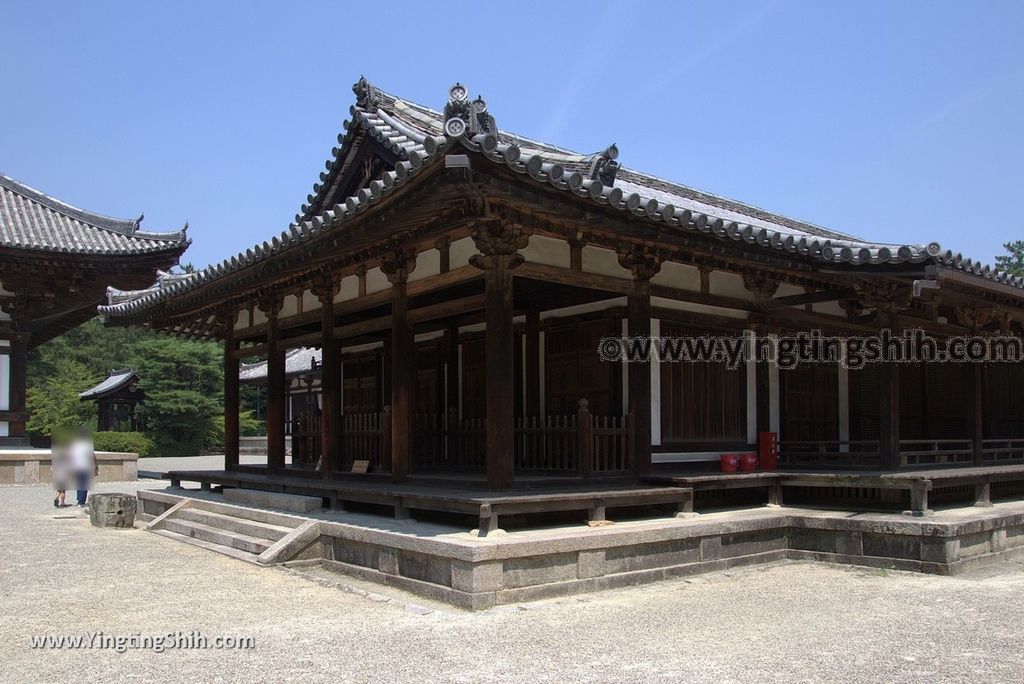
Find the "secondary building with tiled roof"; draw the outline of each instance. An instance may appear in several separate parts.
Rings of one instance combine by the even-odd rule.
[[[108,285],[134,290],[148,286],[160,271],[175,265],[188,245],[187,227],[169,232],[154,232],[142,229],[142,215],[135,219],[113,218],[78,208],[10,177],[0,173],[0,371],[1,381],[10,386],[0,393],[0,444],[25,444],[25,353],[30,349],[96,316],[96,306],[104,300]]]

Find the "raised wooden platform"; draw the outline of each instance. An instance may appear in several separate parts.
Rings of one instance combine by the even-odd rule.
[[[231,488],[241,488],[322,497],[333,510],[343,508],[346,502],[391,506],[396,518],[408,518],[414,509],[477,516],[479,520],[478,535],[485,536],[498,530],[500,516],[563,511],[587,511],[589,522],[605,522],[608,509],[673,504],[676,515],[687,515],[693,512],[693,489],[681,485],[661,486],[645,485],[626,487],[592,482],[555,490],[511,490],[499,493],[477,490],[414,484],[398,485],[379,480],[353,481],[327,481],[305,477],[233,471],[172,471],[167,474],[173,486],[180,486],[182,481],[197,482],[205,491],[215,485]]]
[[[899,471],[816,472],[802,471],[763,471],[748,473],[695,472],[664,473],[648,477],[643,480],[651,484],[687,487],[700,491],[746,488],[766,488],[768,492],[768,504],[781,505],[783,501],[782,487],[845,487],[871,489],[908,490],[911,495],[911,514],[924,515],[929,511],[928,495],[931,490],[944,487],[973,486],[975,490],[973,506],[991,506],[991,484],[1001,482],[1024,481],[1024,465],[1007,465],[1002,466],[964,467],[940,469],[910,469]]]

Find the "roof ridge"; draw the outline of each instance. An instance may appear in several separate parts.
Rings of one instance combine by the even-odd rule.
[[[97,309],[101,315],[130,315],[144,311],[161,301],[216,281],[341,226],[394,192],[422,170],[434,167],[446,151],[457,145],[495,164],[594,204],[611,207],[627,215],[681,230],[817,260],[826,264],[871,265],[932,262],[1004,281],[1024,290],[1024,278],[1015,278],[943,250],[938,243],[912,244],[870,242],[786,218],[736,202],[731,207],[700,200],[715,198],[726,204],[729,200],[629,170],[618,180],[618,150],[614,144],[598,154],[580,155],[542,145],[543,150],[517,144],[518,136],[500,131],[481,97],[470,103],[467,88],[457,83],[449,89],[449,101],[440,121],[435,111],[379,90],[362,77],[353,87],[357,100],[326,166],[301,212],[285,231],[197,272],[188,281],[156,284],[147,289],[117,294]],[[345,152],[357,134],[372,138],[395,153],[398,161],[378,179],[371,180],[350,197],[337,199],[332,207],[324,206],[333,177],[346,157]],[[420,141],[399,129],[405,127],[426,128]],[[398,128],[387,121],[394,116],[404,125]],[[432,113],[430,118],[418,118],[424,111]],[[633,181],[651,179],[647,186]]]
[[[754,211],[768,220],[777,220],[796,229],[808,229],[821,232],[839,239],[868,242],[863,238],[768,210],[758,206],[715,193],[706,191],[669,179],[640,171],[631,167],[622,166],[620,172],[646,180],[664,184],[691,194],[697,199],[702,198],[730,205],[722,208],[730,209],[734,207]],[[551,143],[530,138],[508,130],[500,129],[496,132],[501,137],[508,138],[524,147],[535,147],[540,151],[546,150],[576,157],[592,159],[602,153],[585,153]],[[397,95],[376,86],[372,86],[379,94],[387,97],[396,103],[401,102],[440,117],[445,116],[442,112]]]
[[[0,186],[23,197],[28,200],[94,228],[116,233],[129,237],[145,240],[183,242],[186,238],[186,229],[165,233],[140,230],[144,214],[135,219],[125,219],[108,216],[87,210],[64,201],[3,173],[0,173]]]

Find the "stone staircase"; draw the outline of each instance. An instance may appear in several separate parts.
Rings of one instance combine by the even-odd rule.
[[[232,505],[199,498],[182,497],[155,492],[140,491],[141,519],[147,523],[147,529],[161,536],[190,544],[253,563],[270,564],[293,560],[320,537],[316,521],[273,511]],[[157,515],[147,511],[160,511]]]

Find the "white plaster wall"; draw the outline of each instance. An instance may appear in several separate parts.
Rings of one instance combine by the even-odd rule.
[[[672,262],[665,262],[658,273],[650,280],[654,284],[695,291],[700,291],[700,270],[694,266]]]
[[[286,318],[298,314],[298,297],[294,295],[288,295],[283,298],[281,310],[279,314],[279,318]]]
[[[358,277],[354,275],[350,275],[343,278],[340,285],[338,294],[334,297],[334,302],[340,302],[355,299],[358,295]]]
[[[534,235],[529,238],[528,246],[521,251],[527,262],[548,265],[565,268],[569,268],[571,262],[569,245],[566,241],[539,235]]]
[[[440,274],[440,252],[436,249],[430,249],[418,254],[416,260],[416,265],[409,277],[410,282],[422,279]]]
[[[378,266],[366,271],[366,290],[367,294],[386,290],[390,288],[390,283],[385,275]]]
[[[786,283],[780,283],[774,297],[781,297],[797,295],[806,293],[803,287],[798,286]]]
[[[303,291],[302,295],[303,311],[312,311],[321,308],[319,298],[309,289]]]
[[[731,297],[746,300],[753,300],[753,295],[744,287],[742,275],[720,271],[712,271],[709,276],[709,289],[711,294]]]
[[[476,254],[477,250],[474,242],[471,237],[464,237],[451,243],[449,247],[449,258],[450,268],[453,269],[468,265],[470,256]]]
[[[812,310],[817,313],[820,313],[834,315],[845,317],[847,313],[840,307],[838,302],[824,302],[822,303],[816,303],[812,305]]]
[[[587,245],[582,248],[582,263],[583,271],[593,273],[626,279],[631,279],[631,272],[619,265],[617,254],[611,250]]]

